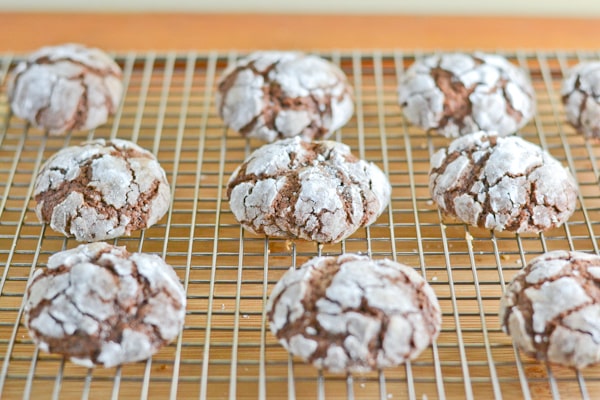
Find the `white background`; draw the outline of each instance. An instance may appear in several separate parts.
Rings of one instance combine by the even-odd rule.
[[[476,14],[520,16],[600,17],[600,0],[422,0],[0,0],[0,11],[86,11],[105,12],[126,11],[130,12],[145,11],[179,12],[183,11],[202,12],[310,13],[327,13],[348,14],[375,13],[463,15]]]

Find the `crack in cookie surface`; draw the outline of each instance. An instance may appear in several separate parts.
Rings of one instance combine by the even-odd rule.
[[[28,285],[25,312],[25,322],[31,336],[43,351],[65,355],[76,363],[90,367],[97,365],[108,367],[141,360],[149,357],[161,347],[174,339],[182,328],[186,302],[184,290],[172,268],[157,256],[138,253],[128,253],[124,247],[117,247],[100,242],[57,253],[50,257],[47,268],[38,268]]]
[[[481,130],[495,130],[502,136],[512,134],[526,124],[533,116],[535,109],[534,90],[524,72],[500,56],[475,52],[473,55],[458,53],[437,54],[416,61],[402,77],[398,88],[399,102],[407,119],[414,124],[428,130],[434,130],[447,137],[455,137]]]
[[[579,132],[583,133],[586,138],[596,141],[600,141],[600,62],[594,61],[589,61],[580,63],[573,67],[565,76],[562,83],[561,94],[568,122]]]
[[[562,225],[575,212],[578,190],[573,176],[554,158],[537,146],[518,137],[498,137],[494,134],[482,131],[461,137],[452,142],[448,148],[439,150],[433,157],[429,177],[429,187],[432,198],[438,205],[442,212],[471,225],[499,231],[506,230],[520,233],[527,232],[537,233]]]
[[[365,256],[346,254],[338,257],[320,257],[310,260],[298,270],[290,270],[281,279],[271,293],[267,307],[271,331],[291,353],[320,368],[325,368],[333,372],[363,372],[396,365],[414,358],[435,339],[440,330],[441,314],[435,294],[423,279],[411,268],[388,260],[374,261]]]
[[[270,142],[299,135],[308,140],[325,138],[348,121],[353,113],[352,91],[343,72],[334,65],[321,58],[290,52],[258,52],[238,61],[225,71],[218,84],[217,102],[219,113],[226,124],[244,136],[257,138]]]
[[[35,126],[45,129],[52,135],[60,135],[70,130],[92,129],[106,122],[109,115],[113,114],[122,94],[121,71],[118,65],[104,53],[97,49],[70,44],[59,46],[42,48],[17,65],[10,75],[7,89],[12,111],[19,117],[27,120]]]
[[[305,142],[297,137],[276,142],[259,148],[232,174],[228,184],[227,193],[232,211],[242,226],[254,233],[283,238],[312,240],[323,243],[339,242],[360,227],[373,223],[387,205],[391,189],[388,180],[379,168],[352,156],[347,146],[334,142]]]
[[[527,354],[537,359],[577,368],[582,368],[600,361],[600,325],[596,322],[600,312],[600,257],[588,253],[563,251],[551,251],[532,260],[516,275],[508,286],[501,300],[500,311],[500,320],[503,330],[512,336],[516,344]]]
[[[165,173],[153,155],[133,143],[116,139],[110,142],[99,140],[64,149],[52,156],[42,167],[36,179],[34,197],[37,203],[36,212],[40,221],[51,224],[52,228],[68,236],[73,236],[80,241],[92,241],[108,239],[123,235],[129,235],[132,231],[149,227],[158,221],[166,212],[170,203],[170,188]]]

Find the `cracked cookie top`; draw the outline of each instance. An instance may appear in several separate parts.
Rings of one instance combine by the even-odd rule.
[[[44,47],[31,54],[14,68],[8,82],[8,95],[13,113],[19,117],[25,119],[35,126],[48,131],[50,135],[59,135],[71,130],[83,130],[92,129],[106,122],[109,116],[115,112],[119,104],[123,90],[121,79],[122,73],[120,68],[108,55],[96,48],[89,48],[76,44],[67,44],[53,47]]]
[[[364,372],[397,365],[416,358],[438,335],[441,325],[441,311],[435,294],[427,282],[413,268],[388,260],[372,260],[368,257],[355,254],[345,254],[338,257],[319,257],[311,259],[299,269],[287,271],[272,290],[267,305],[267,310],[271,332],[288,351],[319,368],[324,368],[332,372]]]
[[[256,138],[269,142],[279,139],[300,136],[308,140],[325,138],[348,121],[353,113],[352,90],[344,73],[335,65],[319,57],[295,52],[262,51],[253,53],[235,63],[226,69],[218,84],[217,103],[219,114],[227,125],[244,136]]]
[[[407,119],[412,123],[427,130],[434,130],[447,137],[455,137],[481,130],[497,131],[500,136],[512,134],[525,125],[533,116],[535,109],[534,90],[524,72],[501,56],[476,52],[472,55],[459,53],[436,54],[416,61],[401,78],[399,86],[399,102]]]
[[[234,216],[250,232],[274,237],[309,240],[325,243],[339,242],[360,228],[372,224],[388,205],[391,188],[388,179],[377,166],[359,159],[352,155],[348,146],[334,141],[306,142],[297,137],[264,145],[251,154],[234,172],[229,180],[227,193]]]
[[[600,256],[581,252],[553,251],[533,259],[517,274],[507,288],[501,300],[499,317],[504,331],[510,335],[521,350],[537,359],[577,368],[582,368],[600,362]]]
[[[35,212],[41,222],[49,223],[53,229],[67,236],[74,236],[76,240],[89,242],[110,239],[129,234],[134,230],[142,229],[152,226],[166,213],[170,204],[170,190],[166,175],[153,154],[129,141],[116,139],[109,141],[100,139],[93,141],[62,149],[47,160],[38,173],[35,184],[34,197],[37,203]]]
[[[60,354],[68,358],[73,362],[88,367],[99,365],[108,367],[147,359],[161,347],[176,338],[184,325],[186,298],[184,290],[174,270],[158,256],[139,253],[128,253],[124,247],[116,247],[103,242],[99,242],[56,253],[49,258],[47,267],[37,269],[28,284],[24,320],[31,336],[42,351]]]
[[[576,183],[570,172],[548,153],[536,145],[515,136],[499,137],[495,134],[481,131],[455,139],[448,147],[440,150],[432,156],[429,179],[429,187],[432,198],[437,204],[442,212],[473,226],[500,231],[506,230],[519,233],[528,232],[537,233],[562,225],[575,211],[578,192]]]
[[[600,141],[600,61],[583,62],[573,67],[563,80],[562,85],[561,93],[567,119],[579,132],[583,133],[586,138]]]

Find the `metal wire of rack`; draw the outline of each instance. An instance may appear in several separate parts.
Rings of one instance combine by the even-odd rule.
[[[576,212],[565,226],[540,235],[500,234],[470,227],[443,218],[427,192],[427,175],[431,153],[449,142],[406,123],[396,102],[397,79],[419,53],[357,51],[320,54],[341,66],[355,87],[356,116],[332,137],[351,146],[356,155],[379,164],[388,175],[393,187],[391,205],[376,223],[338,244],[319,247],[313,243],[268,239],[245,233],[232,215],[223,189],[230,174],[259,143],[244,139],[224,127],[214,105],[215,80],[238,53],[128,53],[115,56],[124,70],[125,98],[111,122],[90,132],[72,132],[63,137],[51,137],[11,115],[3,89],[0,99],[0,398],[68,399],[73,398],[292,398],[438,399],[507,398],[595,398],[600,396],[600,366],[580,371],[542,364],[520,354],[499,327],[498,302],[505,285],[527,261],[547,250],[570,249],[597,253],[600,225],[599,149],[565,124],[559,93],[560,82],[567,68],[580,60],[599,57],[597,53],[537,52],[500,52],[529,72],[537,95],[538,110],[535,119],[520,131],[520,135],[548,150],[575,174],[581,192]],[[36,350],[22,323],[24,288],[35,267],[45,265],[50,254],[78,245],[38,222],[33,211],[33,180],[42,162],[62,147],[98,137],[130,139],[154,152],[167,172],[174,198],[169,213],[155,227],[114,241],[130,250],[161,254],[175,269],[187,290],[188,306],[185,327],[178,339],[147,361],[109,369],[87,369]],[[365,252],[376,258],[391,258],[417,268],[432,285],[443,309],[443,329],[436,343],[413,362],[397,368],[367,374],[342,376],[321,372],[290,357],[268,332],[264,305],[270,289],[286,270],[318,254],[338,254],[344,252]],[[0,54],[0,78],[2,82],[19,58]]]

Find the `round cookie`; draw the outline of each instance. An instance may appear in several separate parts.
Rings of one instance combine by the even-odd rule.
[[[353,114],[352,90],[344,73],[335,65],[319,57],[295,52],[262,51],[253,53],[235,63],[225,70],[219,81],[216,102],[219,112],[225,124],[246,137],[257,138],[267,142],[300,135],[307,140],[324,139],[347,122]]]
[[[349,236],[359,228],[372,224],[388,205],[391,188],[388,179],[377,166],[354,157],[346,145],[334,141],[306,142],[296,137],[265,145],[255,151],[234,172],[229,180],[227,193],[234,216],[250,232],[275,237],[293,239],[297,238],[325,243],[336,243]]]
[[[46,268],[37,269],[27,287],[27,299],[25,305],[25,322],[30,335],[42,351],[61,354],[75,363],[88,367],[99,365],[108,367],[147,359],[160,348],[177,337],[183,326],[185,315],[186,298],[184,290],[172,268],[158,256],[139,253],[128,253],[124,247],[116,247],[103,242],[97,242],[54,254],[50,257]]]
[[[115,112],[119,104],[123,90],[121,79],[122,73],[120,68],[108,55],[96,48],[87,48],[78,44],[66,44],[58,46],[41,48],[30,55],[16,66],[8,81],[8,94],[12,110],[15,115],[28,121],[34,126],[47,130],[50,135],[59,135],[71,130],[83,130],[92,129],[106,122],[109,116]]]
[[[566,113],[567,121],[572,125],[588,139],[600,140],[600,61],[583,62],[573,67],[564,79],[562,83],[561,94]]]
[[[272,290],[267,305],[267,310],[271,332],[288,351],[319,368],[324,368],[332,372],[364,372],[397,365],[416,358],[438,335],[441,325],[441,312],[435,293],[423,278],[410,267],[388,260],[372,260],[368,257],[354,254],[347,254],[337,257],[319,257],[311,259],[299,269],[287,271]]]
[[[481,130],[497,131],[500,136],[512,134],[525,125],[533,117],[535,110],[534,90],[524,72],[501,56],[477,52],[473,54],[453,53],[437,54],[416,61],[401,78],[399,86],[399,102],[407,119],[412,123],[426,130],[433,130],[447,137],[455,137]]]
[[[517,274],[507,288],[501,300],[500,312],[499,316],[504,332],[510,335],[521,350],[537,359],[580,369],[600,361],[600,256],[580,252],[552,251],[535,258]]]
[[[62,149],[47,160],[38,173],[35,184],[34,197],[37,202],[35,212],[41,222],[48,223],[55,230],[67,236],[74,236],[76,240],[89,242],[110,239],[129,234],[133,231],[150,227],[166,213],[170,204],[170,189],[165,173],[153,154],[129,141],[116,139],[109,141],[100,139],[79,145]]]
[[[527,232],[538,233],[562,225],[573,213],[576,207],[578,192],[577,185],[571,173],[548,153],[536,145],[515,136],[505,137],[498,137],[494,134],[481,131],[455,139],[447,149],[441,149],[432,156],[429,177],[429,187],[432,198],[443,213],[454,217],[468,224],[498,231],[506,230],[521,233]]]

